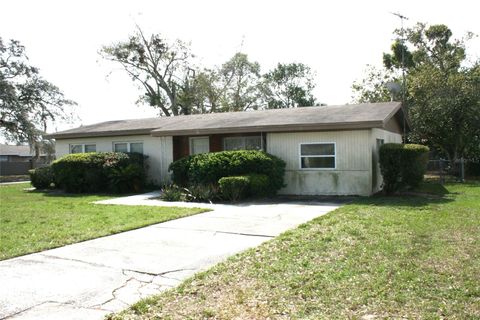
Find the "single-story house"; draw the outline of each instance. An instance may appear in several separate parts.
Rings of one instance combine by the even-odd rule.
[[[33,153],[28,145],[14,145],[0,144],[0,162],[27,162],[31,160],[33,156]]]
[[[286,162],[285,186],[279,193],[284,194],[307,195],[369,195],[376,192],[380,189],[382,181],[378,163],[378,151],[381,144],[389,142],[401,143],[403,131],[408,130],[408,122],[405,117],[401,103],[397,102],[378,103],[284,109],[206,114],[102,122],[56,133],[50,134],[50,138],[56,139],[56,154],[57,158],[69,153],[102,151],[139,152],[148,156],[148,175],[150,180],[157,184],[168,183],[170,178],[168,168],[170,163],[188,155],[226,150],[253,149],[262,150],[279,157]]]
[[[29,170],[35,167],[39,164],[43,164],[46,160],[46,154],[41,154],[35,163],[33,162],[34,158],[34,153],[28,145],[14,145],[0,144],[0,175],[4,176],[7,175],[23,175],[28,174],[28,170]]]

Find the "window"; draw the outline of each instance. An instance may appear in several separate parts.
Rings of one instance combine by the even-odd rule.
[[[316,169],[336,169],[336,150],[335,143],[309,143],[307,144],[300,144],[300,167],[303,169],[307,169],[311,168]]]
[[[128,152],[128,143],[115,143],[114,146],[114,151],[117,152],[124,152],[124,153]]]
[[[143,154],[143,142],[115,142],[114,145],[114,151],[117,152],[121,152],[125,153],[130,152],[135,153],[139,153]]]
[[[85,144],[84,147],[84,149],[86,153],[89,152],[96,152],[96,145],[94,144]]]
[[[209,137],[192,137],[189,139],[190,147],[190,155],[192,155],[204,153],[208,153],[210,149],[209,146]]]
[[[0,155],[0,162],[8,162],[8,155]]]
[[[96,144],[74,144],[70,145],[70,153],[79,153],[96,152]]]
[[[130,143],[130,152],[138,153],[143,154],[143,143],[139,142],[134,142],[136,143]]]
[[[380,149],[380,148],[384,143],[384,139],[376,139],[376,149],[378,153]]]
[[[228,151],[233,150],[262,150],[262,141],[261,136],[243,136],[239,137],[225,137],[223,141],[224,146],[224,150]]]

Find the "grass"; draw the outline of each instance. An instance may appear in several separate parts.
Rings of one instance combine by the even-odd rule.
[[[433,185],[422,186],[421,193],[437,193],[436,197],[416,196],[378,197],[362,198],[290,231],[258,247],[237,255],[205,272],[195,275],[177,288],[141,301],[122,313],[110,316],[111,319],[388,319],[480,319],[480,182],[460,184],[447,184],[445,188]]]
[[[59,194],[40,192],[25,192],[23,189],[31,186],[27,183],[0,186],[0,260],[57,247],[81,241],[95,238],[187,216],[205,211],[204,209],[163,207],[106,205],[95,205],[90,202],[107,199],[114,197],[106,195],[81,195]]]

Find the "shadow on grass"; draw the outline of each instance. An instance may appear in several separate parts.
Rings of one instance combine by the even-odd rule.
[[[413,207],[411,208],[428,206],[434,204],[443,204],[451,202],[455,200],[454,197],[445,197],[418,194],[414,195],[394,195],[390,196],[380,195],[376,195],[369,197],[359,198],[352,202],[352,204],[370,205],[377,206],[384,206],[389,207],[393,206],[398,207]]]
[[[136,195],[138,193],[113,194],[115,193],[68,193],[61,190],[53,189],[44,189],[40,190],[35,190],[27,191],[31,193],[41,194],[46,197],[57,197],[76,198],[89,197],[93,196],[106,197],[112,197],[112,198],[132,196],[132,195]]]
[[[412,191],[414,193],[430,195],[445,196],[445,195],[450,193],[445,187],[445,186],[437,182],[430,181],[426,181]]]

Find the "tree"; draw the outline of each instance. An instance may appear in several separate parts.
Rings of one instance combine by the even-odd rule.
[[[48,123],[60,120],[68,121],[72,118],[72,114],[68,107],[77,104],[65,98],[60,89],[40,76],[38,69],[29,65],[24,46],[14,39],[5,44],[0,36],[0,127],[2,134],[8,140],[20,143],[28,142],[37,152],[42,139],[42,135],[46,132]]]
[[[469,33],[462,39],[453,39],[451,30],[446,25],[436,25],[428,26],[422,22],[413,27],[403,31],[407,42],[403,47],[398,39],[394,44],[391,53],[385,53],[383,57],[384,67],[383,71],[389,80],[398,81],[402,65],[402,53],[404,57],[407,81],[406,94],[406,102],[412,125],[412,131],[409,137],[410,141],[426,144],[432,148],[439,150],[452,161],[456,161],[460,157],[472,156],[473,150],[478,150],[480,131],[480,87],[479,60],[469,63],[466,53],[466,42],[472,38],[473,34]],[[370,72],[365,80],[353,84],[357,100],[362,101],[374,100],[387,101],[383,79]],[[395,30],[398,37],[402,36],[402,30]]]
[[[120,64],[134,82],[138,83],[145,91],[140,100],[160,109],[161,115],[170,116],[193,113],[192,106],[192,95],[190,91],[192,87],[192,78],[195,74],[192,61],[193,56],[188,45],[179,40],[168,42],[158,34],[153,34],[147,39],[139,27],[136,32],[126,41],[119,42],[110,46],[104,46],[100,52],[104,59],[115,62]]]
[[[220,76],[221,88],[219,92],[223,95],[221,105],[222,103],[222,111],[246,111],[249,109],[257,109],[261,108],[261,104],[260,100],[261,94],[260,87],[261,83],[260,66],[258,62],[251,62],[246,54],[242,53],[236,53],[230,60],[223,64],[219,71]]]
[[[353,99],[356,103],[382,102],[399,99],[399,94],[392,94],[388,89],[387,83],[398,83],[398,77],[390,70],[382,68],[377,68],[373,66],[367,66],[366,75],[363,79],[355,81],[352,86],[354,94]]]
[[[262,88],[264,93],[268,109],[291,108],[305,106],[313,106],[315,103],[315,99],[312,93],[315,86],[311,69],[307,65],[300,63],[295,63],[283,64],[279,63],[274,69],[263,76],[264,80]]]
[[[408,90],[413,99],[409,114],[414,126],[410,139],[428,144],[444,153],[452,162],[462,157],[474,157],[480,145],[480,65],[469,68],[446,73],[431,65],[427,64],[416,69],[409,78]]]

